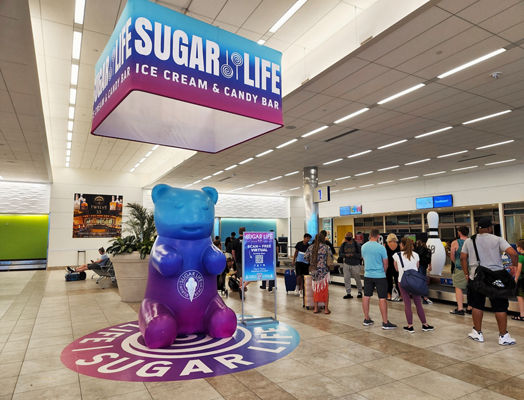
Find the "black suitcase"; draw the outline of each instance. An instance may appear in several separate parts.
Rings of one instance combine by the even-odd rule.
[[[295,272],[293,269],[289,269],[285,271],[285,280],[286,294],[291,291],[295,291],[296,287],[297,280]]]
[[[65,280],[68,281],[76,281],[85,280],[86,278],[86,274],[83,270],[82,272],[74,272],[65,274]]]

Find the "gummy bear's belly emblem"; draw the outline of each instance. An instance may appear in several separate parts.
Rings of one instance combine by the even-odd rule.
[[[192,302],[199,297],[202,293],[204,289],[204,280],[202,275],[199,271],[195,270],[188,270],[181,274],[177,282],[177,286],[178,292],[180,296]]]

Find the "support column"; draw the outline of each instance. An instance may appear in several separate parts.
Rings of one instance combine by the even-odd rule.
[[[304,185],[303,194],[305,209],[305,231],[312,235],[313,239],[319,231],[318,226],[318,219],[319,215],[318,210],[318,204],[314,202],[314,193],[318,185],[318,168],[314,166],[312,167],[305,167],[303,171],[303,181]]]
[[[501,232],[501,237],[506,240],[505,222],[504,213],[504,208],[503,203],[498,203],[499,219],[500,228]]]

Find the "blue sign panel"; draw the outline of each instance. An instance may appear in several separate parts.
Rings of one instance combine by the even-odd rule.
[[[340,216],[356,215],[361,214],[362,214],[362,205],[355,205],[351,206],[341,206],[340,209]]]
[[[433,198],[433,206],[434,208],[447,207],[452,207],[453,205],[453,198],[451,194],[447,194],[449,195],[445,195],[435,196]]]
[[[429,197],[417,198],[416,201],[416,209],[426,209],[433,208],[433,197]]]
[[[270,280],[274,280],[276,276],[276,257],[274,232],[245,232],[243,235],[243,255],[242,259],[243,269],[243,281]]]

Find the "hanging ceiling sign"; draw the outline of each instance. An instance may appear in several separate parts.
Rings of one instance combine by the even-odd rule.
[[[145,0],[129,0],[108,43],[95,67],[95,80],[92,133],[101,136],[125,139],[213,153],[220,151],[283,126],[281,95],[281,53],[239,36]]]

